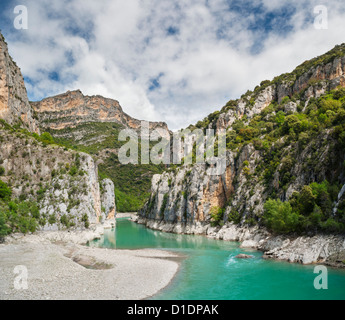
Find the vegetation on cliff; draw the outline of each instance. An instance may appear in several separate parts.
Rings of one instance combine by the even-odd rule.
[[[118,151],[124,143],[118,140],[120,130],[124,129],[124,126],[116,123],[111,123],[91,122],[78,125],[74,128],[67,128],[59,130],[48,130],[58,144],[65,146],[74,150],[87,153],[93,156],[99,166],[99,175],[101,179],[108,178],[112,180],[115,186],[116,205],[118,212],[135,212],[139,210],[150,196],[151,180],[153,175],[164,172],[165,166],[161,165],[148,164],[148,165],[121,164],[118,158]],[[139,150],[140,148],[140,139],[139,141]]]
[[[204,184],[202,169],[195,165],[185,169],[193,172],[192,178],[177,182],[183,186],[169,184],[169,191],[165,186],[168,178],[162,175],[163,182],[155,185],[155,195],[141,211],[142,216],[156,218],[163,193],[167,192],[172,202],[180,202],[180,197],[174,195],[182,187],[184,194],[194,194],[181,202],[185,209],[181,209],[172,203],[168,203],[164,218],[170,221],[195,222],[200,218],[214,226],[221,226],[228,221],[238,224],[261,225],[276,233],[314,233],[319,232],[334,233],[345,232],[345,202],[344,195],[338,200],[338,195],[345,182],[345,93],[343,72],[344,68],[345,45],[341,45],[321,56],[304,63],[290,73],[282,75],[270,81],[264,81],[252,91],[248,91],[241,99],[229,101],[221,111],[214,112],[195,125],[191,125],[188,129],[226,129],[227,158],[230,175],[208,180],[208,184]],[[213,206],[208,205],[208,198],[219,205]],[[207,193],[200,196],[198,192],[206,189]],[[215,140],[215,155],[217,155],[217,138]],[[191,156],[195,160],[195,147]],[[179,171],[179,165],[175,169],[175,176]],[[169,174],[169,179],[176,180]]]

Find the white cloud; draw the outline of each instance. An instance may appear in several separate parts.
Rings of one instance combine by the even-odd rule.
[[[89,95],[99,94],[119,100],[125,111],[131,115],[140,119],[166,121],[172,129],[178,129],[200,120],[209,113],[221,108],[230,98],[236,98],[265,79],[271,79],[281,73],[290,71],[303,61],[325,52],[343,41],[345,26],[341,0],[328,1],[329,13],[329,30],[314,30],[312,18],[315,1],[278,1],[255,0],[244,5],[261,9],[249,12],[232,10],[234,3],[223,0],[182,0],[157,0],[146,2],[138,0],[125,1],[115,0],[98,2],[89,0],[56,1],[40,0],[27,2],[29,12],[29,30],[19,33],[9,28],[9,39],[10,51],[26,76],[32,80],[27,86],[31,98],[35,99],[69,90],[78,89]],[[296,8],[290,22],[292,32],[279,33],[273,29],[268,35],[263,31],[254,31],[248,27],[259,17],[264,18],[267,12],[283,12],[290,8]],[[261,51],[257,54],[250,53],[254,43],[261,43]],[[48,75],[57,70],[60,77],[57,82]],[[155,78],[156,90],[149,90]],[[274,22],[279,26],[280,20]]]

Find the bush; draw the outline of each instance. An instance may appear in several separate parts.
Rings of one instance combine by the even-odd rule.
[[[54,140],[50,133],[44,132],[45,133],[41,133],[43,134],[41,135],[39,140],[40,140],[44,143],[49,144],[53,144],[54,142]]]
[[[237,210],[233,209],[232,209],[228,216],[228,220],[231,222],[232,222],[236,224],[240,224],[241,220],[241,216],[240,214]]]
[[[75,166],[72,166],[69,172],[69,173],[71,176],[75,176],[77,174],[78,170],[77,166],[73,165]]]
[[[161,217],[163,216],[166,208],[169,196],[168,192],[167,194],[164,195],[163,201],[160,212]]]
[[[84,225],[86,229],[88,229],[90,225],[88,215],[86,214],[85,213],[82,217],[81,221],[84,222]]]
[[[294,232],[299,229],[300,221],[300,215],[292,211],[292,208],[289,202],[283,202],[280,200],[275,200],[269,199],[264,206],[264,214],[263,218],[265,226],[270,230],[277,233],[287,233]]]
[[[0,176],[3,176],[5,173],[5,169],[2,167],[0,167]]]
[[[4,212],[1,211],[1,208],[0,211],[0,242],[2,241],[5,236],[9,234],[10,229],[6,223],[7,218]]]
[[[1,179],[0,182],[0,199],[4,199],[5,200],[10,198],[12,194],[12,190],[8,187],[6,183],[4,183]]]
[[[222,208],[215,206],[217,207],[212,207],[210,211],[211,217],[211,224],[213,227],[218,226],[219,226],[224,217],[224,212],[226,211]]]

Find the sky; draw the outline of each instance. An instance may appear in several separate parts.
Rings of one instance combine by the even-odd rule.
[[[10,53],[22,70],[30,100],[35,101],[71,90],[79,89],[86,95],[100,95],[118,100],[126,113],[140,120],[167,122],[170,129],[177,130],[201,120],[209,114],[222,108],[228,100],[238,98],[248,90],[253,90],[262,80],[270,80],[283,73],[290,72],[299,64],[328,51],[338,44],[345,42],[345,5],[342,0],[318,1],[293,0],[289,1],[277,0],[106,0],[0,0],[0,27],[9,46]],[[16,5],[24,5],[27,9],[27,29],[16,29],[14,21],[18,15],[13,12]],[[323,5],[327,12],[314,11],[317,5]],[[320,23],[325,21],[327,15],[327,29],[320,29]]]

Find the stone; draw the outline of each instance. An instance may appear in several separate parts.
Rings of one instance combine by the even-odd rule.
[[[234,258],[241,259],[249,259],[254,258],[254,256],[245,254],[240,254],[238,255]]]

